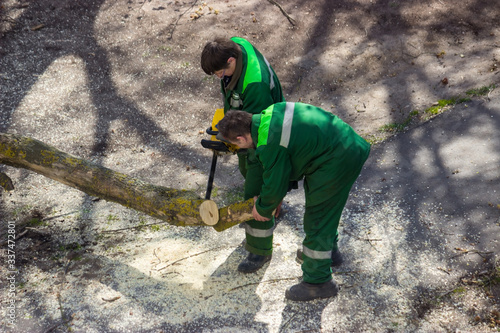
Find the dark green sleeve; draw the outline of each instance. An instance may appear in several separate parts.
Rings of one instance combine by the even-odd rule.
[[[244,191],[244,199],[246,200],[254,197],[259,195],[262,187],[262,175],[263,173],[262,166],[255,156],[255,149],[248,149],[248,152],[246,156],[246,169]]]
[[[268,84],[263,82],[251,83],[253,84],[248,85],[242,97],[244,102],[243,109],[245,111],[254,114],[260,113],[274,103],[270,89]]]
[[[263,171],[262,180],[263,184],[261,189],[259,198],[256,204],[256,208],[260,215],[267,217],[271,217],[273,212],[286,195],[288,189],[291,170],[291,165],[288,153],[286,149],[280,146],[276,147],[262,146],[257,149],[257,155],[263,166]]]
[[[253,83],[247,87],[243,96],[244,103],[243,108],[244,111],[254,114],[260,113],[274,103],[273,101],[270,90],[268,85],[264,83]],[[257,159],[255,155],[255,151],[247,155],[246,164],[247,169],[245,177],[245,199],[246,199],[259,195],[262,184],[263,171],[261,163]]]

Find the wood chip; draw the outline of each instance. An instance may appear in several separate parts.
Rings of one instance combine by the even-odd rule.
[[[46,25],[42,24],[41,24],[31,27],[31,30],[34,31],[38,30],[44,27]]]
[[[115,296],[117,297],[107,298],[102,298],[103,301],[109,302],[113,302],[121,298],[121,296]]]

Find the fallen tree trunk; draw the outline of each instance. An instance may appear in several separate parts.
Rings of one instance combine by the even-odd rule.
[[[27,169],[79,190],[89,195],[105,199],[142,212],[176,226],[199,226],[212,225],[216,231],[221,231],[252,218],[253,199],[218,209],[214,202],[202,199],[194,192],[163,187],[150,184],[143,181],[98,165],[63,152],[32,138],[3,133],[0,133],[0,163],[14,167]],[[6,174],[0,172],[0,185],[6,190],[13,190],[12,182]]]

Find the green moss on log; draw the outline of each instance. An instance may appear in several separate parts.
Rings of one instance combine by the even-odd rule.
[[[229,206],[225,207],[219,209],[219,222],[213,226],[215,230],[220,232],[229,228],[236,225],[249,220],[253,218],[251,213],[254,205],[253,199],[248,199],[248,200],[241,202],[234,203]]]

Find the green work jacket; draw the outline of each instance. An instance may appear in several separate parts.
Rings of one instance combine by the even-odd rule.
[[[244,39],[239,37],[230,38],[241,47],[241,55],[237,60],[236,70],[232,78],[227,87],[224,86],[223,80],[221,80],[221,90],[224,100],[224,113],[231,109],[243,110],[253,114],[259,113],[263,110],[271,105],[285,100],[282,91],[281,85],[273,69],[265,58],[251,43]]]
[[[287,192],[289,182],[311,178],[308,185],[317,184],[306,188],[306,205],[314,205],[322,202],[326,196],[324,184],[328,182],[330,190],[351,184],[357,177],[362,166],[368,157],[370,145],[352,129],[349,125],[333,114],[314,106],[300,103],[290,103],[282,102],[271,106],[261,113],[252,116],[251,136],[254,143],[256,156],[263,168],[260,195],[255,207],[261,216],[271,217],[273,211],[283,199]],[[250,169],[247,174],[246,181],[258,181],[259,177],[253,177]]]

